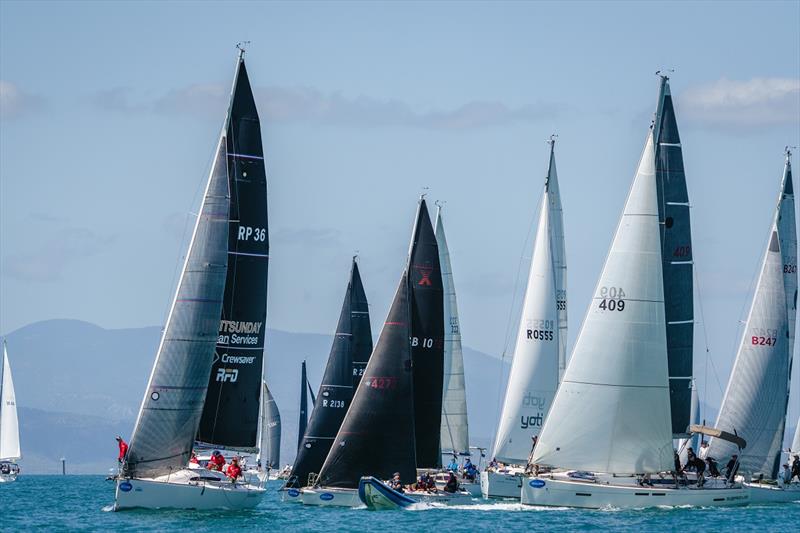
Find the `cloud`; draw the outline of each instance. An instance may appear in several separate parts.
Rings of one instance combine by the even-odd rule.
[[[405,102],[395,99],[381,99],[363,95],[351,97],[335,92],[327,94],[313,88],[303,87],[273,87],[254,87],[254,92],[262,119],[273,122],[309,122],[336,125],[376,127],[381,126],[400,126],[439,129],[467,129],[499,125],[523,121],[530,122],[555,116],[560,110],[557,106],[549,104],[528,105],[515,108],[493,101],[472,101],[450,110],[415,111]],[[186,114],[210,118],[219,118],[224,112],[229,92],[221,85],[211,84],[198,84],[181,89],[173,90],[153,102],[149,107],[153,112]],[[106,109],[139,111],[137,105],[132,103],[129,92],[119,89],[97,94],[95,103],[100,107]]]
[[[800,79],[780,78],[754,78],[743,81],[723,79],[690,88],[683,92],[678,99],[681,111],[688,119],[713,126],[732,127],[747,127],[780,125],[800,123]]]
[[[43,99],[39,96],[28,93],[19,88],[15,83],[5,80],[0,80],[0,120],[13,119],[18,118],[28,113],[37,111],[43,107]]]
[[[76,262],[104,251],[114,240],[113,236],[97,234],[91,230],[82,228],[61,228],[39,249],[29,253],[10,255],[5,258],[3,266],[3,272],[10,277],[25,281],[48,282],[60,280],[67,267]]]

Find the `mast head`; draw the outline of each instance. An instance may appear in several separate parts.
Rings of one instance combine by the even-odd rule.
[[[252,42],[248,40],[244,41],[241,41],[236,44],[236,47],[238,51],[238,56],[240,60],[242,60],[244,56],[246,51],[246,47]]]
[[[786,145],[784,151],[784,152],[787,162],[789,161],[792,155],[792,150],[795,149],[796,151],[797,147],[796,146],[792,146]]]

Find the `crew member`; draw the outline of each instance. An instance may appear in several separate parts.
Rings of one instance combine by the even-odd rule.
[[[733,483],[734,480],[739,468],[738,454],[733,454],[730,459],[726,466],[726,479],[728,483]]]
[[[453,472],[449,470],[448,474],[448,478],[443,491],[450,493],[455,493],[458,489],[458,481]]]
[[[794,480],[794,476],[798,478],[798,481],[800,481],[800,455],[795,454],[791,467],[791,471],[792,477],[790,478],[790,482]]]
[[[116,439],[119,449],[118,462],[121,464],[126,457],[129,447],[127,443],[123,440],[121,436],[117,436]]]
[[[392,479],[388,482],[389,487],[398,492],[402,493],[404,491],[402,483],[399,472],[394,472]]]
[[[226,471],[226,475],[230,478],[233,483],[242,475],[242,470],[239,465],[238,458],[234,457],[231,462]]]
[[[199,461],[195,452],[192,452],[191,455],[189,462],[192,464],[199,464]]]
[[[478,470],[468,457],[464,465],[464,478],[474,482],[478,474]]]

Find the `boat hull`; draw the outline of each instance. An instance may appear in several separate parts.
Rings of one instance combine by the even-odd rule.
[[[573,481],[540,477],[525,479],[521,491],[521,503],[528,505],[563,507],[592,508],[642,508],[662,506],[736,506],[747,505],[750,500],[750,493],[745,487],[717,488],[664,488],[644,487],[636,485],[616,485],[583,481]]]
[[[745,486],[749,492],[750,496],[750,503],[754,504],[773,503],[782,503],[800,501],[800,483],[794,483],[783,487],[753,483],[745,483]]]
[[[360,507],[362,504],[358,494],[358,489],[354,489],[323,487],[307,487],[300,490],[302,503],[305,505],[320,506],[347,507]]]
[[[523,479],[522,473],[512,472],[504,473],[498,472],[482,471],[480,477],[480,488],[482,497],[487,499],[491,498],[510,499],[519,500]]]
[[[301,489],[293,488],[281,488],[279,491],[280,497],[280,501],[284,503],[293,503],[302,504]]]
[[[358,495],[361,502],[366,505],[369,510],[381,510],[400,509],[408,507],[416,503],[416,500],[409,497],[389,487],[381,481],[373,477],[370,476],[366,477],[362,477],[359,484]]]
[[[17,477],[17,474],[0,474],[0,483],[10,483],[16,481]]]
[[[238,510],[255,508],[260,502],[266,490],[259,487],[217,479],[198,480],[197,472],[183,471],[168,477],[149,479],[118,479],[116,483],[116,496],[114,511],[136,508],[158,509],[165,508],[209,510],[215,509]],[[183,472],[189,472],[194,475],[182,475]]]

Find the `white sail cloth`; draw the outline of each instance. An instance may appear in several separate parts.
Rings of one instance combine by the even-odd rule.
[[[259,436],[258,440],[259,444],[259,452],[258,457],[263,467],[268,467],[272,469],[280,468],[280,455],[281,423],[279,411],[276,403],[265,381],[262,381],[262,404],[260,413]]]
[[[749,473],[759,473],[774,478],[783,435],[788,384],[789,353],[788,348],[788,330],[781,256],[777,228],[773,224],[755,292],[732,372],[715,426],[724,431],[733,432],[745,439],[747,446],[741,453],[732,443],[712,437],[708,454],[718,460],[723,460],[738,452],[742,471]]]
[[[469,454],[468,424],[464,368],[457,300],[449,252],[441,215],[441,207],[437,210],[435,234],[438,246],[444,295],[444,369],[441,438],[441,451]]]
[[[2,375],[0,378],[0,460],[5,460],[14,461],[21,458],[18,418],[16,403],[14,386],[6,346],[4,341],[3,346]]]
[[[525,464],[531,454],[532,438],[539,435],[557,389],[564,358],[566,335],[566,266],[564,254],[562,212],[552,148],[548,176],[541,203],[540,214],[530,270],[509,378],[495,442],[493,456],[504,463]]]
[[[661,251],[652,135],[649,134],[627,202],[592,301],[562,381],[534,452],[533,463],[557,467],[622,474],[657,472],[673,469],[673,451],[669,397]]]

